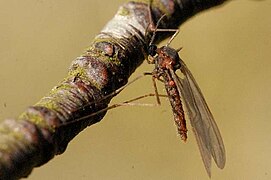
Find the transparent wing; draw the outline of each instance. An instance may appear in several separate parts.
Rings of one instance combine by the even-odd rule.
[[[181,70],[184,76],[183,78],[178,77],[172,69],[171,73],[174,79],[177,83],[178,91],[180,92],[186,107],[196,139],[198,144],[202,159],[204,163],[207,172],[210,177],[211,175],[211,156],[213,158],[219,168],[223,169],[225,165],[225,161],[226,161],[224,144],[218,128],[204,98],[199,87],[196,82],[193,76],[183,61],[181,60],[182,65]]]

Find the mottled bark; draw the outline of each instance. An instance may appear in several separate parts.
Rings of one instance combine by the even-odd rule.
[[[83,119],[79,119],[89,114],[92,114],[106,107],[112,97],[104,98],[106,95],[110,94],[127,83],[129,77],[142,62],[145,58],[147,53],[147,46],[151,36],[151,32],[146,32],[149,22],[153,27],[161,15],[166,14],[166,18],[163,19],[160,28],[176,28],[189,18],[202,10],[221,4],[227,0],[176,0],[175,2],[171,0],[154,0],[152,3],[152,21],[150,23],[148,2],[143,1],[129,2],[121,6],[115,16],[96,37],[86,52],[72,62],[68,75],[62,82],[51,90],[48,95],[44,97],[36,104],[30,107],[16,119],[8,119],[0,124],[0,179],[17,179],[28,176],[34,167],[40,166],[47,162],[56,155],[64,152],[68,144],[77,134],[88,126],[98,122],[103,118],[105,112]],[[157,37],[156,43],[171,34],[166,33],[160,33]]]

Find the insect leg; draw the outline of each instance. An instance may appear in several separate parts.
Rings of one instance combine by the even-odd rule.
[[[175,32],[171,37],[167,43],[166,46],[169,46],[173,39],[178,35],[179,31],[179,29],[156,29],[156,32]]]
[[[161,105],[161,102],[159,97],[158,90],[155,79],[157,78],[153,76],[152,79],[155,93],[158,106],[159,105]]]

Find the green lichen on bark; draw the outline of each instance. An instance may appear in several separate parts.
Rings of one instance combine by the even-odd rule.
[[[130,15],[129,14],[129,10],[124,7],[121,7],[118,12],[117,14],[124,16]]]

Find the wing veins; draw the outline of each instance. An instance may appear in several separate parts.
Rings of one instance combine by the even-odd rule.
[[[180,69],[184,76],[183,78],[178,77],[172,69],[171,72],[172,76],[176,82],[178,90],[180,93],[187,109],[192,128],[196,138],[202,159],[204,163],[207,172],[210,177],[211,175],[211,156],[213,158],[219,168],[223,169],[225,165],[225,159],[226,161],[224,144],[218,128],[214,120],[212,113],[211,113],[199,87],[196,82],[192,74],[187,67],[181,59],[182,68]]]

